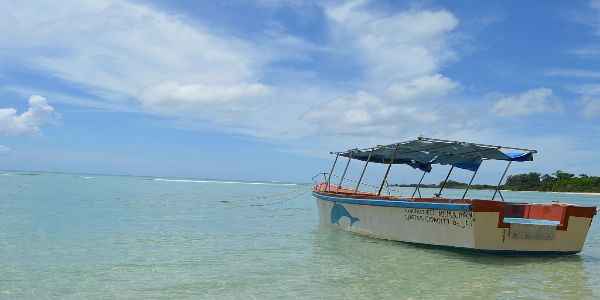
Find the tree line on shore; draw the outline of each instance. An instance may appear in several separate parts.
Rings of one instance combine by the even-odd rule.
[[[541,191],[564,192],[600,192],[600,177],[596,176],[589,176],[585,174],[576,175],[559,170],[551,174],[542,174],[535,172],[513,175],[508,177],[506,182],[503,187],[507,189],[519,191]]]
[[[600,192],[600,177],[596,176],[590,176],[583,174],[577,175],[558,170],[551,174],[542,174],[537,172],[533,172],[513,175],[509,176],[504,184],[499,189],[519,191],[541,191],[564,192]],[[458,182],[449,179],[445,184],[445,188],[452,188],[463,189],[467,187],[467,183]],[[482,184],[472,184],[470,189],[495,189],[497,186]],[[420,186],[424,188],[440,188],[443,182],[437,184],[421,184]],[[408,185],[403,184],[398,186],[403,186],[416,187],[417,183]]]

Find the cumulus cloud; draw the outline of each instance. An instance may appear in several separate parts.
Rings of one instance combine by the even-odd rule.
[[[581,84],[577,85],[571,87],[571,90],[580,95],[579,99],[579,103],[582,107],[581,113],[584,117],[588,118],[595,117],[600,115],[600,84],[594,83],[589,83],[585,84]]]
[[[11,149],[3,145],[0,145],[0,153],[4,153],[10,151]]]
[[[541,88],[531,89],[519,94],[507,96],[504,96],[495,102],[491,110],[492,113],[498,116],[525,116],[540,113],[549,113],[556,112],[561,110],[561,105],[557,97],[551,89],[540,87]]]
[[[443,65],[457,57],[448,41],[459,22],[452,13],[442,9],[412,9],[390,12],[375,9],[368,1],[350,1],[339,4],[314,4],[313,8],[323,10],[331,38],[316,46],[284,29],[258,34],[258,43],[235,36],[202,21],[162,11],[151,5],[135,1],[117,0],[101,1],[51,0],[41,3],[15,2],[0,13],[0,46],[4,51],[0,59],[10,60],[54,78],[63,80],[106,103],[111,110],[119,108],[175,117],[174,123],[187,128],[208,128],[257,136],[289,136],[291,132],[310,132],[305,128],[332,128],[316,111],[329,109],[332,103],[342,101],[351,109],[341,120],[350,124],[360,123],[371,132],[384,125],[382,120],[396,122],[392,114],[402,117],[410,127],[409,120],[439,122],[437,110],[444,108],[445,97],[458,88],[458,82],[439,74]],[[273,75],[273,71],[291,61],[316,61],[317,51],[319,59],[346,57],[354,73],[342,78],[365,78],[359,83],[353,83],[350,88],[312,79],[324,70],[310,70],[309,79],[295,75],[306,69],[284,70],[285,76]],[[281,85],[281,77],[294,78]],[[105,107],[96,102],[95,107]],[[336,129],[333,133],[344,132]]]
[[[347,1],[340,5],[326,7],[326,15],[333,27],[332,31],[340,43],[346,45],[353,51],[357,51],[358,59],[363,61],[364,65],[372,79],[388,81],[404,80],[419,76],[436,72],[443,63],[455,57],[455,53],[448,44],[449,33],[457,27],[458,20],[454,15],[445,10],[412,10],[391,14],[384,13],[370,10],[366,7],[369,1]]]
[[[364,69],[364,83],[354,95],[336,98],[314,106],[301,117],[305,120],[318,126],[320,133],[333,134],[394,136],[403,131],[417,131],[425,127],[432,128],[439,127],[444,117],[438,112],[446,107],[447,97],[459,88],[459,83],[438,73],[442,66],[456,56],[449,44],[449,37],[458,24],[458,19],[452,14],[445,10],[411,9],[394,13],[390,13],[371,9],[368,1],[348,1],[341,4],[326,6],[325,13],[331,26],[332,35],[340,48],[347,49],[349,53]]]
[[[406,82],[396,82],[385,89],[381,96],[371,94],[361,91],[350,97],[336,99],[317,106],[304,114],[303,118],[308,121],[319,125],[323,133],[336,134],[361,134],[370,135],[374,134],[387,135],[396,135],[403,127],[404,130],[418,128],[424,125],[435,127],[443,117],[436,108],[437,103],[457,88],[459,84],[437,73],[436,75],[419,77]]]
[[[583,105],[582,114],[585,117],[589,118],[593,117],[600,116],[600,97],[584,96],[583,95],[580,99],[580,103]]]
[[[305,113],[303,117],[306,121],[312,122],[321,127],[321,132],[325,134],[344,134],[361,133],[365,134],[382,129],[381,125],[378,124],[381,119],[387,119],[394,115],[394,109],[386,106],[382,99],[362,91],[355,95],[347,98],[339,98],[318,106]]]
[[[14,108],[4,108],[0,109],[0,132],[12,135],[33,134],[41,132],[40,125],[51,123],[56,123],[60,121],[60,114],[56,112],[53,107],[49,105],[44,97],[37,95],[32,95],[29,99],[29,109],[19,115]]]
[[[442,98],[457,89],[459,86],[458,82],[452,80],[440,74],[435,74],[418,77],[408,81],[393,83],[384,90],[384,95],[393,102],[400,102],[423,101]]]
[[[148,5],[120,0],[102,1],[96,0],[82,1],[68,0],[39,3],[18,2],[7,7],[12,26],[0,26],[0,46],[7,55],[14,54],[13,59],[54,76],[76,84],[104,99],[114,102],[136,101],[158,113],[189,113],[193,110],[207,116],[216,106],[202,104],[222,102],[231,104],[237,101],[245,102],[247,98],[255,99],[266,94],[267,86],[261,82],[256,70],[263,60],[252,46],[234,37],[215,33],[206,24],[186,22],[182,17],[162,12]],[[156,96],[148,96],[152,90],[161,94]]]
[[[253,105],[255,101],[265,98],[272,92],[269,86],[259,83],[249,83],[247,82],[235,84],[204,84],[200,83],[184,84],[174,80],[169,80],[153,86],[148,87],[140,96],[145,106],[157,112],[176,114],[186,112],[195,113],[207,109],[231,109],[241,104],[248,105]]]

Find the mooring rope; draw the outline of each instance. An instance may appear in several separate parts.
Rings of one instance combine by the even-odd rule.
[[[290,191],[279,193],[270,194],[251,197],[245,196],[231,197],[224,199],[217,200],[217,201],[225,203],[234,202],[241,200],[247,201],[267,199],[275,197],[285,196],[294,194],[293,195],[292,197],[296,197],[305,193],[311,190],[313,186],[303,186],[303,187]],[[300,193],[301,194],[296,195],[299,191]]]
[[[259,204],[251,204],[251,206],[267,206],[271,205],[280,204],[297,198],[311,191],[312,189],[313,188],[309,188],[307,189],[302,189],[300,192],[300,193],[293,195],[288,198],[281,199],[281,200],[269,203]]]

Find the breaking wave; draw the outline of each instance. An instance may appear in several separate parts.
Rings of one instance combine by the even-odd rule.
[[[154,178],[151,180],[159,181],[174,182],[197,183],[208,183],[231,184],[237,184],[260,185],[279,185],[292,186],[296,186],[299,184],[291,183],[287,183],[265,182],[252,182],[234,181],[230,181],[208,180],[202,180],[180,179],[168,179],[158,178]]]

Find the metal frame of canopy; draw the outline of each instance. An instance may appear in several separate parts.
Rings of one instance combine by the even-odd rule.
[[[464,199],[476,175],[480,165],[483,160],[506,160],[508,163],[498,184],[492,198],[493,201],[498,193],[503,201],[505,201],[499,188],[513,160],[514,161],[529,161],[533,160],[533,154],[537,153],[537,150],[466,142],[450,140],[423,137],[419,137],[415,140],[361,149],[356,148],[341,152],[329,152],[336,155],[333,165],[327,179],[327,190],[331,192],[331,177],[336,165],[339,156],[348,157],[344,170],[337,187],[336,192],[340,189],[345,178],[346,173],[354,154],[368,151],[368,155],[366,159],[356,158],[355,159],[366,161],[354,191],[356,195],[365,173],[365,172],[374,152],[380,149],[393,150],[383,179],[376,195],[380,195],[387,180],[391,167],[394,163],[398,154],[404,155],[412,153],[423,153],[434,156],[431,161],[425,162],[417,161],[409,156],[408,157],[412,159],[408,162],[404,159],[396,164],[409,164],[410,161],[424,165],[429,165],[429,171],[431,168],[431,164],[450,164],[451,167],[439,191],[435,196],[440,197],[445,186],[455,166],[469,170],[474,172],[462,197]],[[465,160],[472,164],[476,163],[476,169],[461,167],[459,162],[452,163],[448,162],[435,161],[444,156],[469,158]],[[419,145],[419,143],[434,145],[430,148],[417,148],[398,153],[400,146],[413,143]],[[439,150],[449,146],[459,146],[470,150],[465,152],[455,151],[441,151]],[[486,157],[483,153],[486,151],[492,151],[495,155],[494,150],[506,156],[499,158]],[[524,151],[514,158],[505,153],[500,151],[500,149]],[[424,170],[424,172],[412,195],[413,198],[417,192],[421,198],[420,185],[428,170]],[[379,164],[385,161],[386,156],[384,156],[381,162],[372,161]],[[435,156],[429,152],[436,152]],[[417,168],[413,165],[410,166]]]

